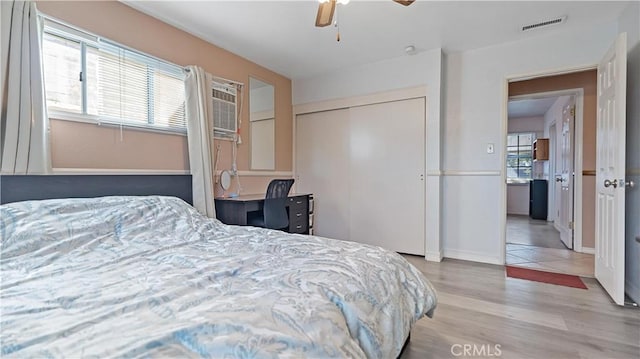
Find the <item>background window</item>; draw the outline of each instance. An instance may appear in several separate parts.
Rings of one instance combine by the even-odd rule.
[[[534,133],[521,133],[517,134],[508,134],[507,139],[507,179],[513,181],[527,181],[532,179],[532,173],[533,157],[532,144],[535,138]]]

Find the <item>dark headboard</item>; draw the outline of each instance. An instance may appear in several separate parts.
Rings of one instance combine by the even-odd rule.
[[[122,195],[158,195],[179,197],[190,204],[193,204],[192,193],[192,175],[1,175],[0,180],[0,204],[29,200],[37,200],[61,198],[85,198]]]

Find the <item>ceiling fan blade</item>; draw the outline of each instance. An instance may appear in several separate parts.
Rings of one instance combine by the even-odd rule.
[[[330,0],[319,4],[315,25],[317,27],[325,27],[331,25],[336,5],[336,0]]]
[[[395,2],[401,4],[405,6],[408,6],[412,4],[415,0],[392,0]]]

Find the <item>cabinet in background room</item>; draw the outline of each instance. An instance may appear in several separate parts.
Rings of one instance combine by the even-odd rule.
[[[533,141],[533,159],[536,160],[542,161],[543,160],[549,160],[549,139],[547,138],[540,138]]]
[[[543,179],[535,179],[530,182],[529,193],[529,216],[533,219],[537,219],[546,220],[547,218],[548,205],[547,201],[548,185],[548,181]]]

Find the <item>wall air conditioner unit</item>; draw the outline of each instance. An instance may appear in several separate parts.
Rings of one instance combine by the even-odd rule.
[[[237,131],[237,89],[235,85],[231,84],[226,84],[217,82],[213,82],[212,87],[213,112],[214,122],[214,137],[219,138],[233,139]]]

